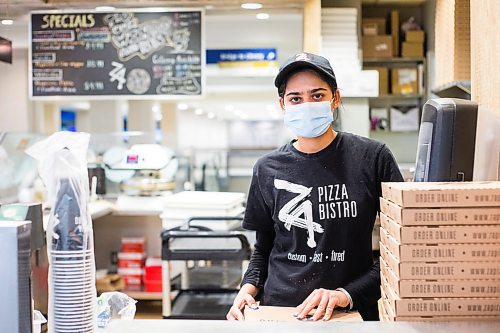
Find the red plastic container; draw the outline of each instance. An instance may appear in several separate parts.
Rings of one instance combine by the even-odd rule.
[[[145,291],[150,292],[161,292],[162,290],[162,280],[145,280],[145,284],[144,285]]]
[[[129,252],[144,253],[145,251],[145,238],[143,237],[123,237],[121,240],[121,252]]]
[[[144,267],[145,261],[145,257],[146,257],[145,253],[125,252],[121,252],[119,253],[118,254],[118,268],[138,268],[142,269]]]

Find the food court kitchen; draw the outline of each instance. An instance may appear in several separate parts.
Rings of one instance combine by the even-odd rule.
[[[185,0],[85,0],[0,0],[0,333],[227,332],[318,332],[500,332],[500,100],[496,89],[500,86],[500,45],[496,31],[500,31],[500,0]]]

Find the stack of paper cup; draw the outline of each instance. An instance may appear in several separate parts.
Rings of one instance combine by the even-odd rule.
[[[51,292],[52,310],[51,331],[59,333],[70,333],[77,332],[82,333],[93,332],[95,327],[94,303],[95,299],[94,276],[94,256],[92,250],[72,251],[61,251],[51,250],[51,282],[52,280]]]

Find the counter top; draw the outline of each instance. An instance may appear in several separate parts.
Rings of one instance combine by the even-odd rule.
[[[311,332],[359,333],[372,333],[376,332],[391,333],[485,333],[498,333],[500,329],[500,321],[488,322],[469,322],[435,323],[389,322],[335,323],[311,322],[245,322],[214,321],[172,320],[158,320],[112,321],[106,329],[98,329],[97,333],[134,333],[143,332],[154,333],[158,332],[209,333],[230,333],[234,332],[243,333],[304,333]]]

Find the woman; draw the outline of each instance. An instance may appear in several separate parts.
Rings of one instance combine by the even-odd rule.
[[[310,53],[300,53],[288,60],[281,68],[275,80],[285,124],[297,135],[297,139],[258,160],[254,168],[243,226],[247,229],[256,231],[257,241],[240,290],[227,316],[228,320],[243,320],[243,306],[255,307],[255,299],[259,296],[261,305],[296,306],[296,318],[303,319],[312,309],[317,308],[311,320],[329,320],[335,307],[358,310],[364,320],[378,320],[377,301],[380,297],[379,262],[372,257],[372,231],[379,204],[382,182],[403,180],[392,154],[384,144],[352,134],[334,131],[332,127],[333,111],[340,105],[340,97],[334,73],[327,59]]]

